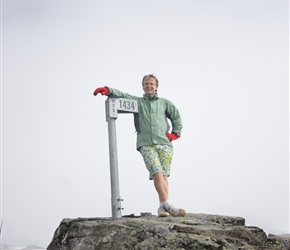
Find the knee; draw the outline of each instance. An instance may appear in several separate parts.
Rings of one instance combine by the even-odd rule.
[[[158,180],[163,180],[164,178],[163,177],[163,173],[160,172],[153,175],[153,180],[157,181]]]

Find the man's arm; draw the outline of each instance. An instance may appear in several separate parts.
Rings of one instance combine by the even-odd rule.
[[[122,98],[138,100],[139,98],[139,97],[126,93],[123,92],[119,90],[110,87],[104,86],[106,87],[100,87],[95,90],[94,93],[95,97],[99,92],[101,95],[105,95],[109,97],[118,98]]]
[[[171,134],[174,137],[170,136],[172,138],[168,138],[174,140],[180,137],[181,135],[181,131],[183,126],[182,123],[181,116],[178,110],[175,105],[171,102],[167,100],[167,105],[166,110],[167,116],[170,120],[172,125],[172,130]]]

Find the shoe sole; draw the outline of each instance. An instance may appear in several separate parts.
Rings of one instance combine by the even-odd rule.
[[[168,217],[168,213],[164,212],[163,212],[159,214],[159,217]]]

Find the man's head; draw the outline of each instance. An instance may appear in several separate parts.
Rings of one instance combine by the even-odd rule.
[[[146,94],[150,94],[152,96],[156,93],[158,88],[159,84],[157,77],[152,74],[148,74],[150,75],[145,75],[142,80],[142,83],[143,89]]]

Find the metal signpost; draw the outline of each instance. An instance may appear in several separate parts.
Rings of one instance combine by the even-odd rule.
[[[110,166],[111,188],[111,197],[112,215],[113,221],[122,217],[122,211],[121,202],[122,200],[119,193],[119,184],[118,167],[117,150],[116,127],[116,120],[118,116],[118,113],[138,113],[138,104],[136,100],[127,99],[121,98],[107,98],[106,103],[106,120],[108,123],[109,148]]]

